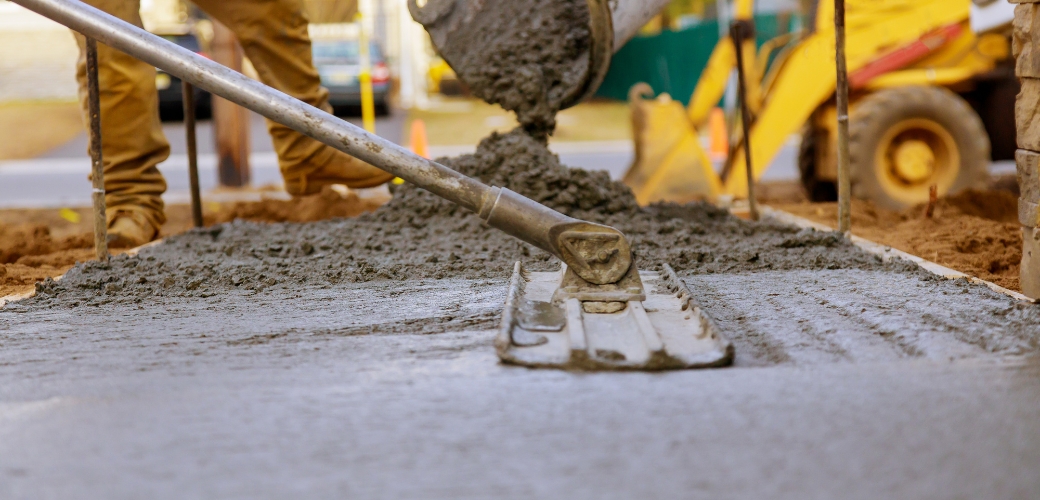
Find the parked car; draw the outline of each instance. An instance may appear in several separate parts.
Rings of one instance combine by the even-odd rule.
[[[360,43],[356,40],[315,40],[312,45],[314,64],[319,73],[322,83],[330,92],[330,103],[335,107],[355,107],[361,105],[360,64]],[[379,46],[373,42],[370,47],[371,72],[374,102],[377,114],[384,115],[389,112],[389,97],[391,85],[390,80],[391,74]]]
[[[156,78],[156,85],[159,97],[160,116],[163,121],[172,120],[183,120],[183,101],[182,82],[178,77],[169,74],[158,68]],[[209,57],[202,49],[198,39],[194,34],[159,35],[167,40],[204,57]],[[211,106],[211,95],[207,92],[195,87],[196,116],[201,119],[210,117],[212,113]]]

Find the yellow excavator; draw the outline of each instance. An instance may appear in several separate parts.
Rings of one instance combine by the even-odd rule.
[[[1014,77],[1009,27],[978,34],[971,27],[972,0],[847,0],[847,51],[851,98],[850,145],[854,196],[896,209],[927,201],[930,187],[936,185],[939,195],[985,185],[991,159],[1013,159],[1015,144],[1013,105],[1018,86]],[[803,185],[814,202],[836,199],[836,130],[833,1],[816,0],[807,32],[783,35],[757,48],[752,36],[742,43],[748,83],[747,106],[752,118],[750,141],[754,176],[760,177],[792,135],[802,133],[799,166]],[[746,197],[748,185],[740,127],[733,127],[730,153],[719,173],[701,144],[701,132],[724,93],[737,62],[735,44],[728,36],[715,47],[687,108],[665,94],[655,99],[647,85],[637,85],[630,94],[636,159],[624,178],[641,203]],[[735,22],[752,22],[754,0],[735,0]]]

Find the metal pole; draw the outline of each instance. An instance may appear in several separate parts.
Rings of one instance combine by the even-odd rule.
[[[92,194],[94,225],[95,252],[98,259],[102,261],[107,261],[109,257],[107,238],[107,222],[102,149],[100,98],[98,67],[98,56],[97,41],[89,36],[86,39],[86,68],[88,99],[89,131],[89,146],[92,165]]]
[[[188,159],[192,218],[195,227],[203,227],[203,221],[197,160],[196,125],[196,106],[194,92],[194,86],[187,81],[183,81],[182,86],[184,113],[184,118]]]
[[[845,0],[835,0],[835,30],[837,78],[836,95],[838,135],[837,141],[839,217],[838,228],[843,233],[848,235],[851,231],[851,183],[849,137],[849,90],[846,51]]]
[[[745,154],[745,159],[750,217],[757,222],[760,218],[755,192],[755,183],[752,159],[751,136],[751,114],[747,103],[746,74],[743,51],[744,41],[752,35],[753,30],[747,21],[736,21],[731,28],[731,37],[736,49],[736,53],[738,80],[738,96],[743,132],[743,146]]]

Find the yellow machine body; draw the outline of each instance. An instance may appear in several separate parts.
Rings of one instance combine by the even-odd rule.
[[[850,76],[869,72],[853,91],[853,110],[857,100],[881,89],[903,86],[953,86],[994,69],[1000,60],[1010,57],[1009,43],[1004,35],[976,35],[969,26],[971,0],[847,0],[847,57]],[[635,89],[630,96],[632,110],[636,159],[624,180],[635,192],[639,202],[714,200],[725,194],[738,199],[747,195],[746,167],[739,127],[728,127],[734,131],[730,154],[720,173],[715,171],[699,140],[711,111],[722,98],[736,64],[735,46],[727,36],[717,44],[686,108],[667,96],[646,100],[649,88]],[[748,79],[748,104],[753,120],[750,137],[754,176],[760,177],[792,135],[798,133],[807,122],[816,117],[815,125],[834,134],[833,98],[836,86],[835,43],[832,2],[819,1],[815,28],[808,34],[788,34],[772,40],[758,50],[750,39],[743,48]],[[928,53],[894,70],[870,76],[871,66],[913,45],[926,47]],[[736,19],[751,20],[753,0],[736,0]],[[939,46],[928,37],[940,31],[946,34]],[[835,170],[836,162],[826,161],[821,168]],[[770,57],[778,50],[774,62],[769,64]]]

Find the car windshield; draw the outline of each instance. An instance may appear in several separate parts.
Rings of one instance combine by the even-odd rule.
[[[342,62],[350,64],[357,64],[359,61],[359,48],[360,44],[356,41],[322,41],[318,42],[314,42],[312,49],[315,60],[320,62],[327,61],[331,61]],[[373,63],[378,62],[382,59],[377,44],[370,43],[370,55]]]

